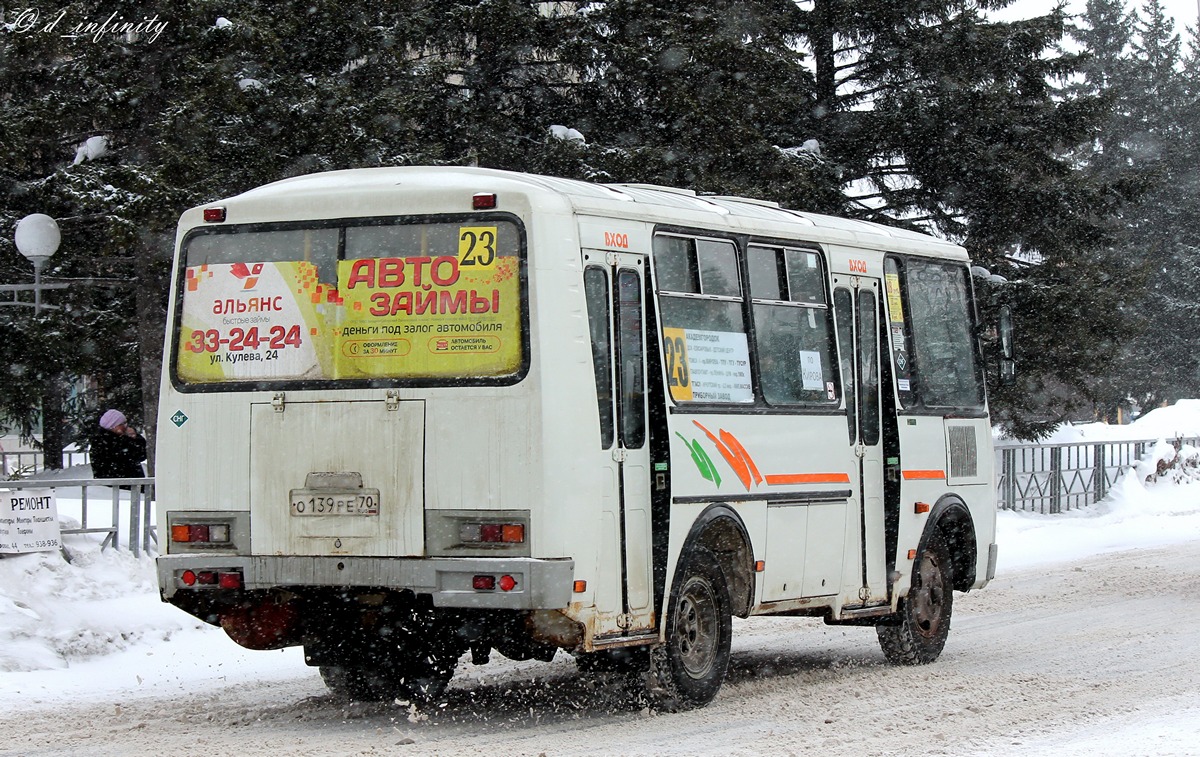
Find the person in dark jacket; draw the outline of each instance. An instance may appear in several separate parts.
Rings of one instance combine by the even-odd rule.
[[[138,478],[146,476],[141,463],[146,457],[147,441],[131,426],[127,425],[125,415],[118,410],[109,409],[100,417],[99,428],[93,435],[90,442],[90,458],[94,478]]]

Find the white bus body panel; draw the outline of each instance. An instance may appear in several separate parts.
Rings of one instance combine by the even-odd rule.
[[[580,252],[648,254],[657,224],[791,241],[822,250],[831,277],[883,277],[883,250],[967,262],[962,249],[914,234],[857,222],[634,188],[613,188],[473,169],[372,169],[283,182],[227,200],[230,224],[462,212],[474,192],[496,192],[502,209],[522,219],[528,244],[528,305],[532,363],[522,382],[508,387],[362,389],[331,391],[287,390],[278,409],[274,391],[181,392],[171,383],[171,354],[165,356],[158,430],[158,533],[168,534],[168,510],[249,511],[251,552],[257,558],[302,556],[426,559],[429,518],[454,510],[508,510],[529,512],[529,560],[562,561],[570,567],[554,574],[553,606],[586,626],[586,641],[621,632],[620,489],[612,453],[601,450]],[[844,606],[890,602],[893,607],[910,585],[911,559],[930,515],[916,512],[916,502],[935,504],[951,493],[964,501],[973,518],[978,548],[975,587],[986,584],[995,525],[991,440],[986,418],[951,421],[932,416],[898,416],[904,471],[944,471],[943,478],[902,479],[894,568],[901,574],[890,597],[884,572],[883,525],[874,518],[882,492],[863,491],[843,405],[818,414],[693,413],[667,397],[671,496],[662,591],[657,608],[649,561],[627,577],[630,602],[656,624],[692,526],[707,507],[719,502],[737,514],[764,569],[753,576],[752,612],[778,612],[828,607],[835,618]],[[290,516],[289,491],[304,487],[309,472],[360,472],[364,487],[380,489],[380,516],[373,520]],[[626,505],[626,549],[639,560],[651,560],[653,534],[650,503],[654,461],[625,469],[627,490],[643,491],[644,507]],[[714,454],[722,481],[707,480],[690,460],[692,440],[712,449],[730,434],[754,462],[748,476]],[[950,458],[951,434],[961,445],[964,432],[972,429],[975,449],[973,470],[958,469]],[[182,217],[178,240],[203,222],[196,208]],[[869,561],[868,595],[862,596],[863,532]],[[659,334],[647,333],[647,349],[658,349]],[[572,580],[587,581],[583,591],[570,591]]]

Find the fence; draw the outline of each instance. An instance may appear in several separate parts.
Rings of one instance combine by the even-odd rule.
[[[1095,503],[1104,498],[1115,484],[1158,440],[1137,440],[1087,443],[1057,444],[996,445],[998,505],[1002,509],[1025,510],[1054,514]],[[61,513],[70,514],[77,505],[80,524],[78,528],[61,529],[63,534],[103,533],[102,547],[122,548],[122,528],[126,535],[125,545],[137,556],[157,549],[157,535],[153,520],[154,478],[124,479],[52,479],[0,481],[0,489],[55,489]],[[104,524],[96,525],[93,508],[106,505]],[[10,457],[35,453],[3,453],[6,473]],[[1182,438],[1184,443],[1200,447],[1200,438]]]
[[[0,451],[0,479],[6,479],[21,474],[33,472],[43,469],[43,453],[39,451],[23,450],[25,451]],[[64,467],[87,464],[90,460],[88,452],[78,451],[63,451],[63,463]]]
[[[101,547],[118,549],[122,547],[122,530],[126,535],[125,545],[136,557],[157,550],[157,535],[153,518],[154,478],[128,478],[124,479],[32,479],[13,481],[0,481],[0,488],[21,490],[34,489],[51,489],[55,491],[60,517],[78,515],[79,527],[61,529],[61,534],[104,534]],[[96,510],[104,512],[103,518],[98,518]]]
[[[1095,503],[1104,498],[1115,484],[1158,440],[1138,440],[1063,444],[997,445],[997,464],[998,506],[1003,509],[1026,510],[1053,514]],[[1199,438],[1183,438],[1182,442],[1200,447]]]

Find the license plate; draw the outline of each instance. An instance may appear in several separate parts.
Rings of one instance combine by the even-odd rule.
[[[291,516],[351,515],[374,516],[379,515],[379,489],[363,489],[341,492],[329,490],[299,489],[290,491],[290,504]]]

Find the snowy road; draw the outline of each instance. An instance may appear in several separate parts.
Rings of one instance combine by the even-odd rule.
[[[296,654],[278,652],[277,674],[248,684],[242,675],[222,685],[219,659],[233,644],[216,638],[210,652],[214,680],[198,686],[117,689],[110,693],[42,699],[34,692],[0,712],[0,755],[155,755],[600,754],[1023,755],[1200,755],[1200,540],[1174,547],[1128,551],[1003,575],[984,591],[957,597],[951,638],[939,663],[923,668],[894,668],[884,662],[871,629],[830,627],[809,619],[758,619],[736,623],[733,669],[717,700],[706,709],[680,714],[650,713],[621,691],[615,680],[581,679],[565,655],[548,664],[500,662],[477,668],[464,664],[443,707],[426,715],[395,705],[344,705],[329,699],[315,670],[304,667]]]

